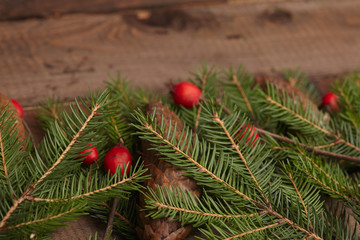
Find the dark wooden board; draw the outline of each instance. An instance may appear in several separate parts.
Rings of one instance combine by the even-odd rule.
[[[115,75],[119,71],[130,80],[131,84],[166,91],[165,83],[171,80],[178,81],[189,77],[188,72],[206,62],[219,68],[242,64],[252,73],[274,74],[285,68],[299,68],[309,75],[335,74],[356,69],[360,66],[360,1],[327,1],[245,4],[222,5],[161,12],[155,11],[149,20],[139,20],[136,15],[109,14],[105,15],[69,15],[56,19],[35,19],[23,21],[0,23],[0,76],[1,92],[11,98],[15,98],[24,106],[36,105],[48,97],[56,95],[63,101],[88,93],[88,88],[96,89],[104,87],[108,73]]]
[[[9,1],[2,1],[0,5],[0,20],[15,20],[33,17],[48,17],[57,16],[69,13],[106,13],[134,9],[144,9],[153,8],[174,7],[196,5],[203,5],[226,2],[228,0],[75,0],[30,0],[13,0]]]

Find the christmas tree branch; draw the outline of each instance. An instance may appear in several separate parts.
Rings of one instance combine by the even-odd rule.
[[[138,177],[138,176],[139,175],[135,174],[130,177],[122,180],[111,185],[107,186],[103,188],[97,189],[93,191],[79,195],[74,196],[70,198],[66,198],[50,199],[41,198],[30,196],[25,196],[26,200],[33,201],[53,202],[66,201],[82,198],[86,197],[102,192],[109,190],[117,186],[127,182],[132,181]]]
[[[342,197],[343,198],[348,200],[350,201],[353,199],[351,199],[347,196],[340,193],[334,189],[325,184],[316,178],[316,177],[309,173],[309,171],[305,170],[305,173],[312,179],[325,188],[331,192],[332,192],[337,195]]]
[[[199,104],[197,111],[195,125],[195,132],[198,127],[199,121],[199,120],[202,108],[201,104],[200,106]],[[203,96],[205,89],[207,77],[206,73],[202,78],[201,82],[202,82],[201,93]]]
[[[47,176],[51,174],[56,166],[59,165],[66,155],[67,153],[72,147],[80,136],[83,131],[87,126],[90,121],[94,116],[96,112],[101,106],[100,104],[96,104],[91,111],[91,112],[81,127],[78,131],[73,137],[71,141],[66,148],[55,162],[40,178],[33,186],[34,190],[36,188],[38,184],[42,182]]]
[[[339,186],[350,196],[352,196],[352,194],[342,185],[335,179],[324,170],[317,164],[308,156],[304,154],[301,150],[298,150],[300,154],[302,154],[315,168],[319,170],[329,179],[334,182]],[[355,199],[359,202],[360,202],[358,198],[355,195]]]
[[[269,96],[267,96],[266,99],[270,103],[275,105],[286,111],[295,117],[310,125],[316,129],[322,132],[328,136],[333,138],[356,150],[356,151],[360,152],[360,148],[348,142],[344,139],[339,136],[338,136],[332,132],[325,129],[312,122],[298,114],[292,110],[283,105],[282,104],[275,101]]]
[[[260,193],[265,201],[266,202],[268,202],[268,200],[264,194],[262,189],[251,170],[248,165],[247,162],[239,148],[238,144],[236,144],[234,139],[231,136],[229,132],[225,126],[224,123],[219,117],[217,113],[215,113],[214,116],[213,120],[219,124],[230,141],[232,145],[232,146],[238,154],[243,163],[250,175],[253,180],[258,188],[260,192]]]
[[[13,206],[9,209],[7,213],[0,223],[0,228],[4,226],[11,215],[23,201],[25,201],[38,185],[40,183],[49,175],[50,175],[56,166],[59,165],[67,153],[75,143],[78,138],[82,132],[86,127],[90,121],[94,116],[96,111],[100,108],[100,104],[96,104],[93,108],[90,114],[77,133],[75,134],[65,150],[50,168],[32,185],[27,189],[19,199],[14,201]]]
[[[267,96],[266,99],[270,103],[275,105],[286,111],[295,117],[305,122],[313,127],[318,130],[329,136],[333,136],[335,135],[331,132],[321,127],[305,118],[298,114],[292,110],[274,100],[269,96]]]
[[[283,142],[289,143],[293,145],[298,145],[302,147],[311,152],[313,152],[318,155],[323,155],[339,159],[344,160],[355,162],[360,162],[360,157],[356,157],[340,154],[327,151],[323,150],[317,149],[318,147],[309,146],[301,143],[298,143],[291,139],[265,130],[257,127],[256,129],[259,133],[270,136],[277,140],[279,140]],[[338,141],[333,144],[337,144],[339,140]]]
[[[309,217],[308,214],[308,212],[304,201],[296,184],[293,178],[291,173],[289,171],[288,175],[290,180],[293,185],[298,196],[303,206],[306,216]],[[313,231],[313,226],[311,221],[309,218],[309,222],[310,230]]]
[[[322,150],[321,150],[317,148],[324,147],[326,146],[310,146],[300,143],[298,143],[291,139],[265,130],[259,127],[256,127],[256,130],[261,134],[270,136],[277,140],[284,142],[289,143],[293,145],[298,145],[304,148],[309,151],[313,152],[318,155],[323,155],[328,156],[339,159],[344,160],[355,162],[360,162],[360,157],[356,157],[340,154]],[[221,106],[221,103],[218,99],[217,104],[217,105],[222,107],[223,111],[228,114],[231,114],[231,112],[227,107],[223,106]],[[342,142],[342,140],[338,140],[331,144],[331,146],[332,146]]]
[[[230,184],[218,177],[208,169],[203,166],[177,146],[168,140],[159,133],[144,119],[139,121],[141,121],[143,125],[143,130],[150,133],[160,140],[159,142],[169,146],[175,153],[180,155],[189,161],[193,164],[201,171],[207,173],[210,177],[214,179],[223,185],[230,190],[238,194],[240,197],[245,199],[256,205],[261,211],[266,212],[275,217],[279,219],[281,223],[286,223],[292,227],[302,232],[308,236],[312,237],[316,239],[323,239],[313,232],[310,232],[292,221],[288,218],[273,210],[273,206],[269,202],[268,198],[262,193],[262,195],[264,200],[266,200],[266,203],[256,200],[255,200],[241,192],[235,188]],[[224,130],[225,133],[228,132],[227,135],[229,139],[229,133],[224,124],[219,118],[216,112],[212,120],[220,124],[220,125]],[[248,171],[250,170],[246,162],[239,149],[240,154],[239,156],[243,159],[243,163],[247,166]],[[262,192],[261,188],[259,184],[256,179],[254,181],[261,191]],[[230,135],[230,139],[232,139],[232,143],[235,147],[236,144]],[[255,178],[252,172],[251,170],[250,174]]]
[[[68,214],[76,210],[76,208],[75,208],[70,209],[70,210],[57,215],[45,218],[34,220],[29,222],[21,223],[16,225],[3,228],[0,228],[0,232],[3,231],[10,230],[24,226],[34,224],[41,222],[43,222],[58,218],[59,218]]]
[[[15,199],[13,204],[8,211],[2,220],[1,219],[0,225],[0,229],[5,225],[7,220],[11,217],[11,215],[18,207],[22,202],[26,200],[27,195],[33,191],[33,189],[31,185],[22,195],[19,199]]]
[[[281,222],[285,222],[289,225],[305,233],[309,238],[313,237],[315,239],[322,240],[324,239],[317,235],[318,234],[308,232],[307,230],[301,227],[289,219],[284,217],[280,214],[270,209],[269,209],[268,213],[279,218]]]
[[[257,205],[265,210],[270,214],[279,218],[280,220],[285,222],[301,231],[306,233],[308,236],[313,237],[316,239],[322,239],[314,233],[310,233],[305,229],[302,228],[287,218],[282,216],[282,215],[272,209],[272,207],[269,203],[268,199],[264,194],[261,187],[260,186],[252,172],[248,166],[246,160],[242,154],[238,146],[235,142],[226,128],[223,121],[219,118],[217,113],[215,113],[214,116],[213,120],[217,122],[221,127],[222,128],[229,139],[232,145],[232,146],[237,152],[239,156],[242,160],[244,164],[244,165],[250,174],[256,185],[259,189],[261,194],[267,205],[262,204],[261,202],[257,202]]]
[[[339,92],[341,97],[345,100],[346,105],[348,106],[351,111],[354,111],[353,107],[346,95],[345,95],[343,90],[340,86],[340,88],[338,88],[338,92]],[[356,125],[354,122],[354,126],[356,127]]]
[[[245,232],[242,233],[234,236],[223,239],[224,240],[229,240],[245,236],[256,232],[263,231],[267,229],[278,225],[282,223],[283,222],[276,222],[276,223],[269,225],[259,228],[258,228]]]
[[[224,186],[230,189],[241,197],[247,200],[255,203],[256,201],[238,190],[217,176],[212,172],[208,169],[203,166],[190,156],[183,151],[178,147],[173,144],[158,133],[152,126],[147,123],[144,123],[144,127],[155,136],[163,142],[172,148],[176,153],[180,154],[185,158],[191,162],[193,164],[200,170],[198,171],[203,171],[209,175],[212,178]]]
[[[119,81],[116,85],[116,86],[124,98],[124,99],[126,103],[130,108],[134,108],[134,107],[126,94],[123,88],[122,83],[121,85]]]
[[[250,112],[252,117],[254,121],[256,120],[255,115],[252,108],[250,103],[241,85],[240,81],[238,81],[237,77],[234,73],[232,76],[232,80],[234,84],[235,84],[244,100],[247,107]]]
[[[110,117],[111,121],[116,133],[118,136],[118,137],[122,142],[123,145],[124,143],[121,136],[115,121],[114,117]]]
[[[158,209],[166,208],[167,209],[174,210],[178,212],[183,212],[197,215],[213,217],[222,218],[240,218],[253,217],[257,215],[259,216],[267,212],[264,210],[261,211],[257,213],[250,214],[228,215],[212,213],[196,211],[188,209],[177,207],[175,207],[158,202],[156,202],[152,204],[158,206]]]
[[[6,180],[6,182],[8,186],[11,193],[13,194],[13,193],[10,183],[8,179],[8,175],[6,163],[6,158],[5,158],[3,142],[2,135],[0,131],[0,143],[1,153],[1,157],[3,165],[4,176]]]

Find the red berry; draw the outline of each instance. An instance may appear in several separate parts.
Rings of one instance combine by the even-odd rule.
[[[172,92],[173,98],[176,104],[181,105],[185,107],[190,108],[194,106],[197,106],[201,95],[201,91],[197,86],[192,83],[188,82],[181,82],[175,86]]]
[[[117,144],[117,145],[110,149],[105,156],[104,163],[105,171],[107,174],[109,170],[111,175],[115,174],[116,169],[120,164],[122,175],[124,175],[125,168],[127,167],[126,175],[127,174],[128,174],[130,170],[130,166],[132,163],[132,159],[131,155],[127,149],[127,148],[119,144]]]
[[[239,138],[238,136],[241,132],[243,128],[243,126],[235,135],[237,142],[239,142],[245,135],[248,131],[251,131],[249,136],[245,143],[248,143],[249,141],[252,137],[255,132],[256,132],[255,138],[254,139],[252,143],[253,147],[255,143],[256,138],[257,140],[259,136],[260,135],[256,131],[255,127],[248,125],[247,125],[244,132],[243,133]]]
[[[91,164],[97,161],[98,159],[98,152],[96,147],[92,147],[92,148],[87,149],[76,154],[81,154],[88,153],[87,155],[79,157],[78,159],[83,159],[83,163],[86,164]],[[89,146],[92,144],[88,144],[84,146]]]
[[[330,111],[332,111],[334,112],[338,110],[338,104],[337,106],[338,97],[337,95],[331,92],[330,92],[326,94],[325,94],[322,99],[321,108],[326,107],[330,109]]]
[[[13,99],[10,99],[15,108],[16,108],[17,112],[22,119],[24,116],[24,112],[22,106],[21,107],[20,103]]]

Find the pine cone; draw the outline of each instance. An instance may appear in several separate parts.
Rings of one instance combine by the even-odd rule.
[[[185,176],[183,176],[183,172],[175,167],[171,164],[159,158],[161,158],[156,150],[149,150],[151,146],[149,142],[143,140],[142,144],[144,164],[149,170],[151,177],[145,184],[145,187],[149,187],[155,190],[157,186],[175,187],[179,187],[185,190],[187,190],[199,197],[200,195],[200,190],[196,183],[196,181]],[[171,221],[167,218],[153,219],[145,217],[146,213],[143,211],[139,211],[139,218],[140,228],[137,229],[138,235],[140,239],[149,239],[156,240],[160,239],[175,240],[184,239],[192,230],[192,225],[181,226],[180,222]],[[148,104],[146,111],[147,114],[153,114],[155,110],[155,117],[159,125],[162,118],[165,125],[169,126],[171,120],[172,129],[176,123],[176,131],[172,133],[179,139],[183,128],[182,122],[175,113],[171,111],[165,106],[158,102],[152,102]],[[140,197],[140,203],[141,207],[144,207],[145,203],[143,194]]]
[[[14,115],[15,119],[16,117],[16,123],[15,121],[17,132],[18,130],[18,134],[19,140],[25,140],[26,137],[25,132],[24,126],[22,120],[19,115],[16,109],[8,98],[4,95],[0,93],[0,115],[8,104],[8,109],[13,111]],[[1,122],[0,124],[1,126]]]

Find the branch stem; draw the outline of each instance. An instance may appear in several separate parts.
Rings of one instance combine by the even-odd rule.
[[[114,218],[116,207],[119,201],[119,198],[115,198],[113,201],[113,202],[110,214],[108,220],[108,222],[104,237],[104,240],[107,240],[111,231],[112,231]]]

